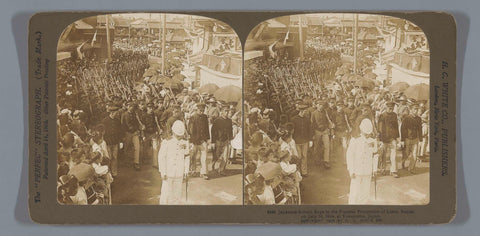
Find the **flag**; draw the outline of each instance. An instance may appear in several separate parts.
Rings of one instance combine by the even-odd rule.
[[[230,68],[231,61],[230,59],[232,58],[228,57],[222,57],[220,61],[216,67],[218,67],[218,70],[224,73],[228,73]]]
[[[283,44],[284,46],[286,43],[286,42],[289,38],[289,32],[290,28],[288,28],[288,30],[284,39]]]
[[[411,69],[414,70],[415,70],[418,64],[417,59],[416,61],[414,57],[411,61]]]
[[[94,43],[96,40],[97,30],[96,30],[93,37],[91,42],[91,46],[93,47]]]
[[[276,41],[267,48],[269,48],[270,56],[273,58],[275,58],[276,54],[273,50],[273,48],[275,45],[279,40]]]
[[[216,28],[220,27],[221,29],[225,30],[225,27],[219,24],[215,23],[214,24],[215,29]]]
[[[79,58],[79,59],[83,59],[83,52],[82,54],[81,49],[86,42],[87,41],[83,42],[78,48],[77,46],[76,52],[77,50],[77,54]]]

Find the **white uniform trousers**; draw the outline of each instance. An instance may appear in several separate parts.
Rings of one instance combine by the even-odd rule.
[[[180,201],[182,193],[182,183],[183,177],[175,178],[168,177],[167,180],[162,181],[161,193],[160,198],[159,204],[162,205],[176,205],[180,204]]]
[[[355,176],[355,178],[351,179],[350,188],[349,200],[349,204],[355,205],[360,204],[367,204],[370,197],[371,177],[371,175],[361,175],[359,176]]]

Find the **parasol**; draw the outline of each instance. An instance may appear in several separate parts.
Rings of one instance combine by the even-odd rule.
[[[422,83],[420,84],[412,85],[404,91],[404,95],[409,98],[412,99],[414,99],[418,101],[422,101],[429,100],[429,92],[430,88],[429,85]]]
[[[277,163],[271,162],[267,162],[257,168],[256,173],[257,173],[263,176],[265,180],[269,180],[274,178],[282,174],[282,170],[279,164]]]
[[[375,81],[371,79],[365,78],[358,76],[359,78],[356,80],[355,85],[360,87],[363,88],[373,89],[375,86]]]
[[[185,76],[179,73],[177,74],[176,74],[172,77],[173,79],[183,81],[185,78]]]
[[[391,92],[402,92],[406,90],[408,87],[409,89],[409,84],[405,82],[398,82],[396,83],[395,83],[389,86],[388,89]]]
[[[369,72],[365,74],[364,77],[366,78],[375,80],[377,78],[377,74],[376,74],[372,72]]]
[[[350,63],[346,63],[344,64],[338,68],[335,74],[336,76],[340,76],[350,74],[353,68],[353,67]]]
[[[220,87],[215,84],[209,83],[210,84],[206,84],[200,87],[198,91],[200,93],[205,93],[205,92],[209,94],[215,94],[213,93],[219,89],[219,88]]]
[[[354,80],[356,79],[351,77],[353,77],[353,74],[347,74],[349,73],[345,74],[341,77],[341,81],[346,82],[356,81]]]
[[[155,75],[149,79],[149,82],[157,84],[163,84],[167,82],[167,81],[171,79],[163,75]]]
[[[95,171],[92,166],[85,163],[80,163],[80,164],[73,166],[70,170],[68,174],[75,176],[78,180],[80,182],[87,180],[94,177],[95,175]]]
[[[165,82],[164,86],[173,90],[174,89],[182,89],[184,88],[183,81],[181,81],[173,79],[169,79],[169,80]]]
[[[218,90],[214,92],[214,96],[217,100],[221,100],[227,102],[236,102],[242,99],[242,89],[239,87],[233,85],[229,85],[218,89]]]
[[[151,77],[155,75],[157,75],[157,71],[155,69],[151,68],[147,69],[143,75],[143,77]]]

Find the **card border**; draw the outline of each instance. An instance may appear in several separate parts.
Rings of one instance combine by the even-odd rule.
[[[38,223],[49,224],[152,224],[156,223],[167,224],[301,224],[300,214],[268,214],[268,212],[321,210],[325,211],[340,210],[356,210],[371,211],[396,210],[413,211],[413,214],[382,214],[382,221],[376,224],[439,224],[452,222],[456,214],[456,24],[453,16],[445,12],[407,11],[292,11],[229,11],[221,12],[187,11],[76,11],[74,12],[41,12],[32,16],[29,23],[28,50],[29,74],[28,86],[29,96],[28,100],[29,138],[29,213],[32,220]],[[85,206],[59,205],[56,200],[56,182],[55,178],[56,162],[56,95],[51,91],[56,91],[56,56],[58,39],[64,28],[75,21],[85,17],[104,14],[127,13],[142,13],[140,12],[187,14],[204,16],[220,20],[230,25],[236,32],[243,46],[250,30],[262,21],[280,16],[296,14],[323,13],[344,13],[379,14],[406,19],[420,27],[427,37],[430,48],[430,97],[438,95],[437,100],[444,98],[434,90],[447,85],[447,108],[442,108],[441,103],[435,103],[435,99],[430,99],[430,112],[437,108],[449,116],[445,119],[436,119],[430,115],[430,148],[436,139],[441,140],[441,134],[434,135],[434,122],[444,122],[442,126],[447,129],[446,144],[448,149],[431,150],[430,159],[430,201],[428,205],[399,206],[302,205],[298,206],[258,206],[232,205],[202,206],[121,205],[99,206]],[[35,101],[35,91],[40,88],[48,89],[48,115],[44,117],[48,120],[48,133],[49,141],[47,158],[48,162],[49,178],[36,183],[35,161],[40,159],[35,157],[35,147],[39,151],[35,141],[36,118]],[[38,59],[42,62],[49,59],[48,70],[50,74],[47,78],[36,79],[35,71]],[[35,53],[35,48],[41,47],[41,53]],[[447,151],[442,162],[442,150]],[[44,170],[40,166],[40,174]],[[373,224],[367,222],[361,224]]]

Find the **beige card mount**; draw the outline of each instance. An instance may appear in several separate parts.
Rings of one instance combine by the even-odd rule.
[[[454,18],[446,12],[327,12],[323,11],[259,12],[44,12],[35,14],[29,22],[29,212],[35,222],[47,224],[438,224],[451,222],[456,212],[456,27]]]

